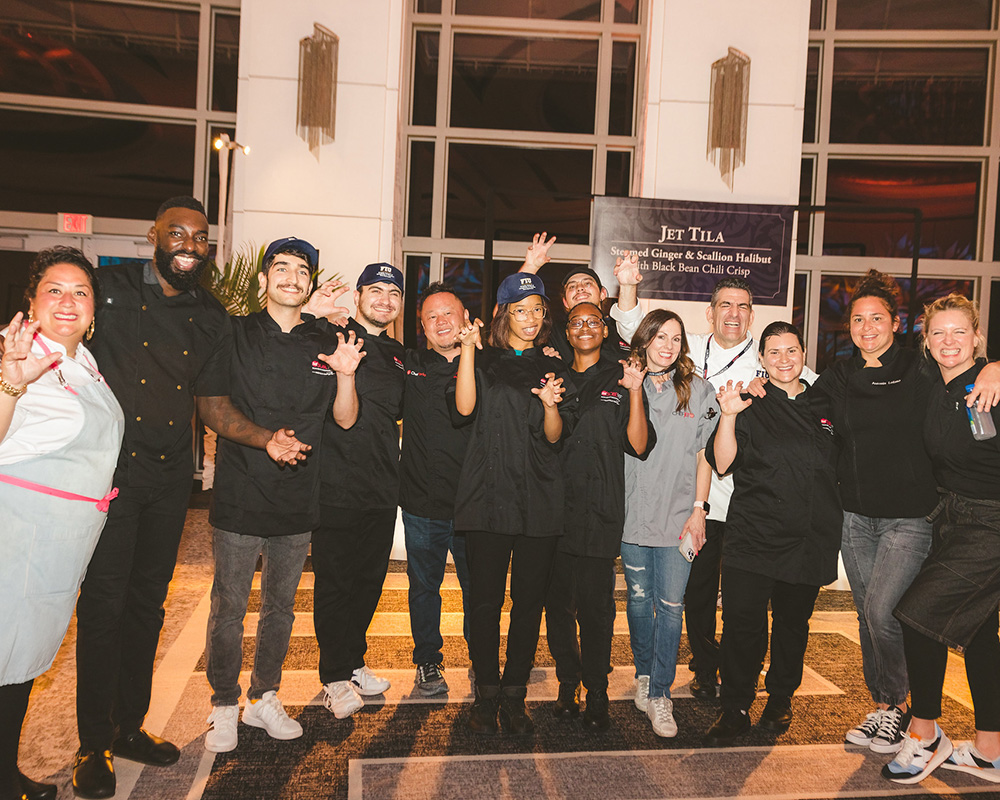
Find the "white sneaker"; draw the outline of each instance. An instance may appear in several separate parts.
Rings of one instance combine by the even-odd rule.
[[[646,675],[641,675],[636,677],[634,684],[634,704],[641,712],[647,712],[648,697],[650,680],[650,676]]]
[[[346,718],[364,706],[364,702],[351,681],[336,681],[324,685],[324,705],[338,719]]]
[[[303,729],[299,723],[288,716],[280,700],[274,691],[268,691],[257,702],[248,702],[244,710],[242,718],[244,724],[264,729],[270,737],[279,740],[289,740],[301,737],[303,733]]]
[[[237,747],[238,735],[239,705],[227,705],[215,707],[206,721],[213,727],[206,733],[205,744],[206,750],[217,753],[229,752]]]
[[[382,694],[389,689],[391,685],[390,681],[379,677],[366,666],[363,666],[353,672],[351,681],[354,685],[357,692],[363,696],[374,696]]]
[[[955,744],[952,754],[940,765],[945,768],[964,772],[994,783],[1000,783],[1000,758],[991,762],[979,751],[975,747],[973,741],[966,741]]]
[[[935,722],[934,740],[924,740],[907,733],[903,743],[894,760],[883,767],[882,772],[883,777],[901,784],[911,784],[918,783],[944,762],[952,753],[954,745]]]
[[[663,738],[671,738],[677,735],[678,729],[672,713],[672,699],[664,697],[649,698],[646,713],[652,723],[653,730],[656,735]]]

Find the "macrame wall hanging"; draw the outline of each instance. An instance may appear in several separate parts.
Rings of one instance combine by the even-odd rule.
[[[711,78],[707,150],[707,158],[719,167],[722,178],[732,192],[734,188],[734,173],[736,168],[745,164],[750,70],[750,58],[738,49],[729,47],[727,56],[712,63]]]
[[[334,142],[336,109],[337,67],[339,40],[338,36],[322,25],[314,24],[314,35],[300,40],[297,112],[297,133],[308,145],[310,150],[317,158],[320,145]]]

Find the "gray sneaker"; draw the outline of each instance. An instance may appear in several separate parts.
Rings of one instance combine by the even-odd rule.
[[[449,688],[443,675],[443,665],[434,663],[419,664],[416,668],[415,684],[418,693],[426,697],[440,695],[448,692]]]

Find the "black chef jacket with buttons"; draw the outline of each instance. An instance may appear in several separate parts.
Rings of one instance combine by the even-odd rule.
[[[231,357],[232,328],[226,311],[203,286],[170,298],[164,294],[151,265],[103,266],[99,271],[101,294],[97,315],[93,351],[103,375],[121,405],[125,418],[125,431],[114,482],[119,487],[155,487],[171,481],[190,480],[193,475],[191,432],[195,396],[229,396],[229,368]]]
[[[604,316],[604,322],[608,329],[608,335],[603,342],[601,348],[601,357],[615,362],[627,359],[631,350],[630,343],[622,338],[618,330],[615,320],[608,316]],[[554,321],[548,344],[556,349],[560,356],[567,364],[572,363],[574,354],[565,334],[565,321],[559,322]]]
[[[231,374],[231,397],[233,404],[255,424],[270,430],[291,428],[299,440],[314,447],[305,461],[295,466],[279,466],[262,449],[245,446],[220,437],[213,495],[209,518],[215,528],[259,537],[300,534],[314,530],[319,524],[319,503],[321,442],[325,418],[330,414],[337,384],[337,375],[317,355],[334,353],[337,345],[335,330],[326,320],[303,316],[303,322],[285,334],[266,310],[246,317],[233,317],[233,348]]]
[[[618,384],[624,369],[619,363],[605,359],[603,355],[598,362],[583,372],[570,372],[577,389],[578,403],[577,420],[572,432],[564,441],[562,460],[566,496],[564,534],[560,544],[560,550],[575,555],[613,559],[619,554],[625,517],[624,455],[645,460],[657,440],[648,416],[648,407],[643,396],[647,434],[647,448],[641,456],[637,455],[627,436],[630,407],[629,391]]]
[[[470,425],[454,426],[446,396],[447,388],[454,383],[459,360],[449,361],[433,349],[407,350],[405,359],[406,373],[403,412],[404,421],[400,465],[400,507],[412,515],[433,519],[448,520],[453,518],[458,481],[471,431]]]
[[[343,332],[353,331],[363,342],[364,357],[356,373],[355,383],[359,401],[358,421],[348,430],[343,430],[334,421],[331,414],[327,416],[323,435],[321,504],[337,508],[362,509],[384,509],[397,507],[399,498],[399,432],[397,422],[402,417],[402,400],[404,388],[404,349],[401,343],[384,332],[378,335],[372,334],[351,318]]]
[[[485,531],[508,535],[522,534],[535,537],[558,536],[563,532],[564,489],[559,454],[564,439],[571,433],[576,415],[575,387],[568,366],[559,359],[545,356],[540,348],[531,348],[518,355],[512,350],[487,348],[476,354],[476,378],[477,404],[471,417],[462,417],[455,407],[455,385],[448,388],[449,403],[456,425],[471,420],[472,433],[459,481],[455,512],[455,529],[462,531]],[[531,389],[543,387],[546,374],[551,372],[564,379],[565,392],[558,408],[563,421],[563,431],[559,442],[551,443],[544,437],[544,406]]]

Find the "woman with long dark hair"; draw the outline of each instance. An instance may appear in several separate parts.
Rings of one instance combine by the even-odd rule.
[[[621,552],[627,588],[627,613],[636,677],[635,705],[646,713],[657,736],[672,737],[678,733],[669,692],[675,676],[682,621],[684,596],[691,565],[678,547],[688,536],[693,553],[704,544],[711,471],[703,451],[717,421],[718,409],[712,385],[695,374],[682,321],[672,310],[656,309],[645,316],[632,340],[632,355],[647,372],[643,385],[649,400],[649,416],[659,445],[645,461],[626,459],[626,514]]]
[[[536,276],[518,272],[501,282],[488,346],[479,357],[481,322],[466,324],[460,333],[461,349],[453,399],[457,423],[470,422],[473,427],[456,496],[455,529],[465,533],[470,582],[470,653],[475,673],[476,695],[468,725],[476,733],[496,732],[498,711],[505,731],[517,734],[530,733],[534,728],[525,706],[526,688],[537,645],[541,616],[552,563],[563,524],[563,486],[558,456],[561,440],[571,427],[573,414],[567,367],[558,359],[545,356],[541,350],[552,324],[543,283]],[[500,617],[509,566],[512,603],[504,672],[501,680],[499,665]]]

